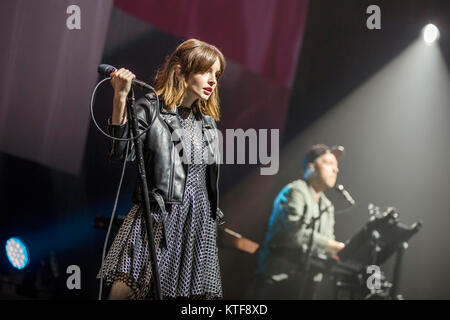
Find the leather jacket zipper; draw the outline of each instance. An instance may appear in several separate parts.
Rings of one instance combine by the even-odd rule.
[[[170,184],[169,197],[170,201],[173,200],[173,188],[174,180],[175,162],[175,149],[176,148],[172,147],[172,168],[170,178]]]

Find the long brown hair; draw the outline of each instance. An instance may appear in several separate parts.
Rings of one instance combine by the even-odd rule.
[[[214,46],[202,41],[195,39],[189,39],[180,44],[172,54],[167,59],[163,66],[157,72],[154,82],[155,89],[158,95],[162,97],[166,106],[172,110],[181,103],[186,93],[187,85],[186,81],[191,74],[206,72],[215,62],[218,57],[220,64],[220,70],[217,76],[217,85],[208,100],[197,99],[193,106],[194,110],[203,114],[212,116],[217,122],[220,118],[219,100],[218,89],[219,80],[222,75],[226,65],[225,59],[222,53]],[[178,64],[181,68],[181,76],[179,81],[176,72]]]

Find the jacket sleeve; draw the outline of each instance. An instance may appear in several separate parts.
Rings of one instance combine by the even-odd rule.
[[[135,106],[138,120],[138,135],[152,124],[153,120],[150,104],[155,100],[145,97],[143,97],[137,101]],[[128,141],[123,141],[110,139],[108,148],[109,150],[108,157],[110,161],[117,162],[123,162],[126,154],[126,150]],[[108,120],[108,131],[111,136],[123,139],[131,137],[129,127],[129,121],[122,125],[115,125],[111,124],[111,116]],[[129,141],[130,144],[128,154],[127,161],[135,161],[134,142]],[[139,139],[144,142],[146,138],[146,134],[142,134]]]
[[[308,226],[312,218],[306,209],[306,207],[304,195],[301,190],[293,186],[290,191],[286,196],[287,201],[283,205],[287,213],[287,219],[289,224],[292,224],[292,228],[288,228],[294,233],[291,236],[291,240],[296,242],[296,244],[305,250],[307,248],[312,230]],[[325,235],[321,234],[314,230],[312,247],[312,251],[324,251],[330,238]]]
[[[328,223],[326,226],[326,230],[325,228],[324,233],[328,236],[330,240],[335,240],[334,228],[335,224],[334,211],[334,207],[332,207],[328,213]]]
[[[206,134],[207,144],[210,149],[211,150],[206,159],[206,163],[217,167],[217,177],[216,181],[211,181],[212,187],[216,191],[217,202],[214,200],[216,208],[216,221],[219,225],[223,225],[225,222],[225,216],[219,207],[219,200],[220,196],[219,191],[220,167],[221,163],[222,163],[220,150],[221,150],[220,146],[219,134],[217,125],[214,119],[209,115],[209,125],[213,132],[207,132],[211,130],[206,130]]]

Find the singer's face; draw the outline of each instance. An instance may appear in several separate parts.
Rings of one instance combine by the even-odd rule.
[[[211,66],[209,70],[204,73],[198,73],[192,74],[189,78],[187,82],[188,87],[187,88],[187,94],[195,96],[195,98],[199,98],[203,100],[208,100],[212,93],[215,89],[217,85],[217,78],[220,71],[220,63],[219,59],[216,59],[215,63]]]
[[[333,153],[328,152],[319,157],[315,161],[315,169],[317,173],[317,176],[326,187],[332,188],[336,185],[337,175],[339,171],[338,166],[338,161]]]

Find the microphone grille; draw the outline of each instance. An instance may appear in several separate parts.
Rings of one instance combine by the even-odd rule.
[[[110,65],[106,64],[100,64],[97,69],[98,73],[103,75],[108,76],[113,72],[117,69],[116,68]]]

